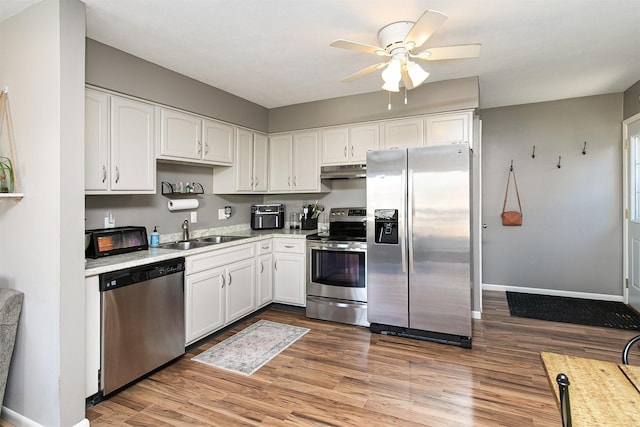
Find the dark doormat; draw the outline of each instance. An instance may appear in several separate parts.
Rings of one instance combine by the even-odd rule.
[[[506,292],[507,299],[511,316],[592,326],[605,327],[630,330],[640,330],[640,316],[621,302],[605,301],[586,299],[512,292]]]

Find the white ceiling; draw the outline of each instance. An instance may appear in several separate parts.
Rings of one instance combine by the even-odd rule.
[[[640,79],[640,0],[269,0],[84,0],[87,6],[87,37],[106,44],[269,108],[380,90],[380,71],[350,83],[340,82],[347,75],[381,61],[374,55],[330,47],[329,43],[339,38],[377,45],[376,33],[386,24],[401,20],[415,21],[428,8],[448,14],[449,18],[423,47],[476,43],[483,45],[478,59],[422,62],[422,66],[431,73],[428,82],[479,75],[481,108],[528,103],[617,92],[623,91]],[[29,4],[38,0],[1,0],[4,4],[0,19]]]

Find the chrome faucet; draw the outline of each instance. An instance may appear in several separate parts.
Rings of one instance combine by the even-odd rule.
[[[182,240],[189,240],[189,223],[187,219],[185,219],[182,225]]]

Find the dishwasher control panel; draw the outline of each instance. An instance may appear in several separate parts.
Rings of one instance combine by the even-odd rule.
[[[100,275],[99,282],[101,292],[107,291],[118,288],[131,285],[171,274],[183,273],[185,266],[185,262],[184,258],[178,258],[146,265],[105,273]]]

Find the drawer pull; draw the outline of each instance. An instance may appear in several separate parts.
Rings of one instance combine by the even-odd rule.
[[[284,245],[285,248],[293,248],[296,246],[292,245]]]

